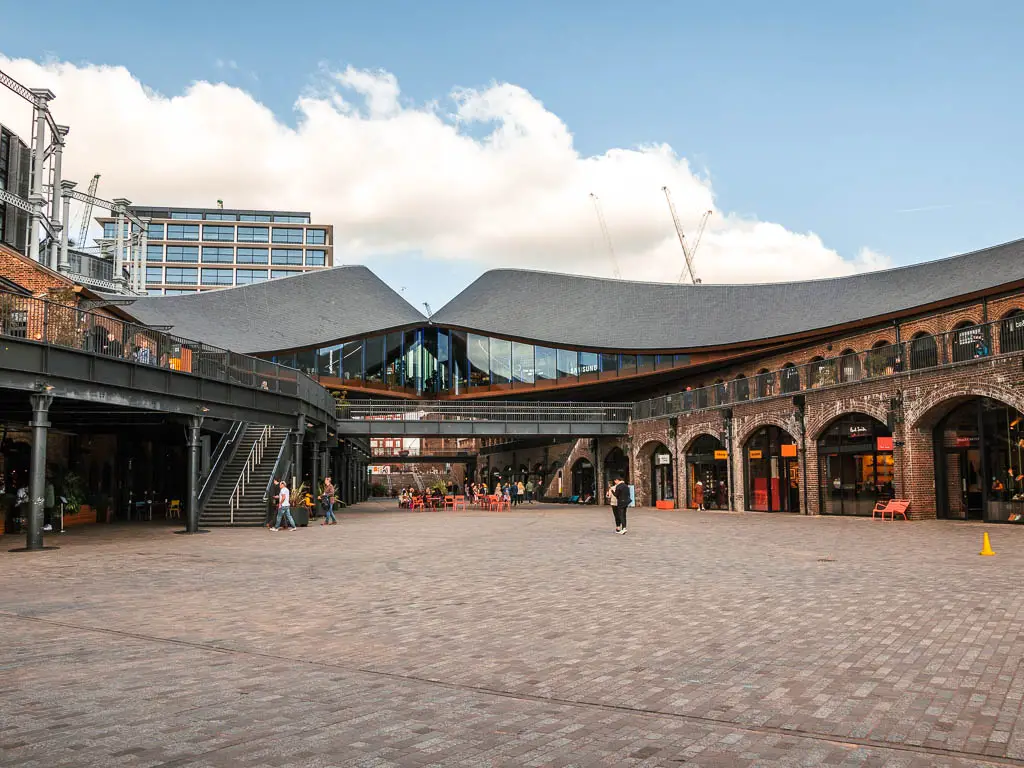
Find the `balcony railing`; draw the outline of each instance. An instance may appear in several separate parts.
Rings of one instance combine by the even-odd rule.
[[[472,456],[478,453],[477,449],[459,448],[439,448],[435,449],[411,447],[407,448],[371,446],[371,456],[378,457],[409,458],[425,456],[432,457],[455,457]]]
[[[630,403],[531,402],[508,401],[472,403],[445,401],[408,401],[404,402],[370,400],[364,401],[338,403],[338,419],[392,421],[480,421],[527,422],[628,422],[634,406]]]
[[[803,365],[788,365],[776,371],[763,371],[749,377],[742,377],[635,403],[633,419],[647,419],[711,408],[716,408],[823,388],[892,376],[912,371],[924,370],[1024,351],[1024,313],[989,323],[965,326],[937,335],[921,335],[905,342],[859,351],[848,351],[832,358],[815,360]]]
[[[287,367],[118,319],[95,311],[81,309],[49,300],[0,291],[0,336],[82,351],[102,357],[126,361],[141,365],[173,370],[246,387],[296,396],[328,412],[333,411],[335,401],[330,394],[304,374]]]

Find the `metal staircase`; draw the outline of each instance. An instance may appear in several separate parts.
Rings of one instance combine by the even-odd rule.
[[[269,482],[283,445],[289,434],[289,429],[248,423],[239,439],[237,448],[221,473],[203,508],[200,523],[205,526],[260,525],[264,522],[266,511],[264,492]]]

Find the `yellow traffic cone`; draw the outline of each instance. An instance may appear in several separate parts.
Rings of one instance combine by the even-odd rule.
[[[989,538],[989,535],[986,531],[983,535],[983,548],[979,555],[984,556],[994,556],[996,553],[992,550]]]

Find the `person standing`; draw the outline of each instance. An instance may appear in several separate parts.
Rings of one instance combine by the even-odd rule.
[[[617,534],[625,534],[627,531],[627,509],[631,499],[629,487],[621,476],[616,478],[615,482],[612,489],[615,500],[615,504],[613,508]]]
[[[516,506],[520,505],[525,499],[526,493],[525,485],[521,479],[516,485]]]
[[[326,509],[324,521],[321,525],[327,525],[338,524],[333,511],[335,491],[331,477],[325,477],[323,499],[326,504]]]
[[[264,527],[270,529],[274,527],[274,520],[279,504],[280,479],[274,478],[271,485],[270,496],[268,500],[267,509],[265,518]]]
[[[528,503],[532,504],[534,501],[534,492],[535,488],[532,479],[529,479],[526,484],[525,488],[526,494],[526,499]]]
[[[694,503],[698,511],[704,511],[704,486],[701,480],[698,479],[694,487]]]
[[[275,525],[271,530],[277,531],[281,529],[282,518],[286,519],[290,526],[289,531],[294,531],[297,527],[291,514],[290,509],[290,491],[285,481],[281,481],[278,494],[278,512]]]
[[[53,530],[52,524],[54,515],[55,501],[55,494],[53,482],[51,477],[47,476],[45,480],[44,493],[44,521],[43,532],[49,532]]]

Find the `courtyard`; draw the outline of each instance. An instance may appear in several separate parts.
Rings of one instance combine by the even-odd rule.
[[[534,505],[510,512],[409,513],[370,502],[340,516],[340,525],[273,534],[263,529],[215,529],[202,536],[178,536],[162,525],[94,526],[47,539],[61,549],[29,554],[7,552],[24,540],[0,538],[0,765],[56,766],[959,766],[1024,765],[1024,590],[1024,528],[934,521],[906,523],[783,515],[631,510],[628,536],[615,536],[608,508]],[[990,532],[997,557],[978,557],[985,530]]]

